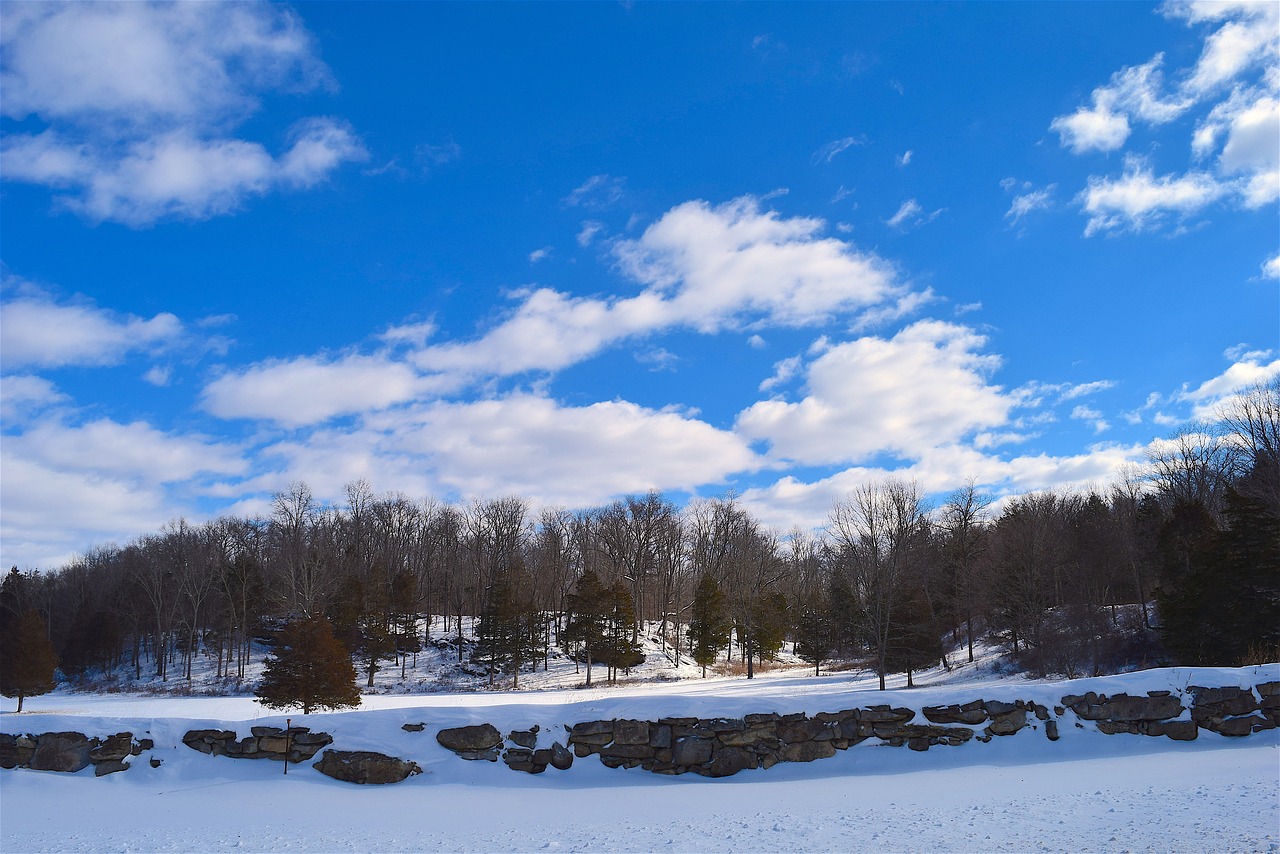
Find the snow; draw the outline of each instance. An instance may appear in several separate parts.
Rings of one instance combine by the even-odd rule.
[[[0,719],[2,732],[80,731],[100,736],[126,730],[157,742],[128,772],[95,779],[89,769],[74,775],[20,770],[0,772],[0,851],[848,851],[852,850],[1043,851],[1280,851],[1280,741],[1275,730],[1233,740],[1204,731],[1195,742],[1099,733],[1091,722],[1077,728],[1069,712],[1056,744],[1029,728],[1013,736],[918,752],[867,741],[828,759],[749,772],[718,780],[606,768],[593,757],[576,760],[572,769],[528,776],[496,763],[462,761],[434,741],[440,727],[489,722],[505,732],[540,725],[539,747],[564,738],[564,725],[591,719],[737,716],[753,712],[833,711],[885,702],[912,708],[977,699],[1026,700],[1053,706],[1067,693],[1184,692],[1189,685],[1249,685],[1280,679],[1280,664],[1243,668],[1170,668],[1068,682],[1001,677],[979,666],[930,675],[931,685],[881,693],[865,672],[812,676],[798,670],[771,671],[758,678],[636,682],[610,688],[366,695],[359,711],[289,716],[266,711],[250,697],[54,694],[28,699],[22,716],[8,700]],[[280,763],[207,756],[182,745],[180,736],[196,726],[233,729],[243,736],[254,723],[283,725],[285,718],[335,736],[334,749],[377,751],[417,761],[425,772],[396,785],[361,787],[328,779],[302,763],[283,775]],[[401,730],[408,722],[426,722],[424,733]]]

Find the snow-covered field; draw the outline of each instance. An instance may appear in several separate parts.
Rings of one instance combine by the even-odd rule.
[[[396,785],[361,787],[332,780],[302,764],[283,777],[281,764],[206,756],[182,745],[181,735],[195,727],[226,727],[246,736],[253,723],[283,724],[285,716],[266,712],[250,697],[169,697],[57,693],[29,700],[21,717],[6,700],[0,730],[11,733],[74,730],[101,736],[127,730],[157,743],[128,772],[100,778],[25,770],[0,771],[0,851],[66,851],[1263,851],[1280,851],[1280,741],[1275,730],[1233,740],[1203,731],[1195,742],[1098,733],[1092,724],[1065,727],[1056,744],[1030,728],[1014,736],[917,753],[868,740],[828,760],[780,766],[717,780],[605,768],[593,756],[536,776],[511,771],[500,763],[465,762],[436,744],[433,733],[441,727],[489,721],[504,731],[540,725],[539,746],[564,738],[564,725],[583,720],[835,710],[886,702],[910,707],[981,699],[1030,700],[1053,706],[1064,693],[1182,691],[1190,684],[1243,685],[1280,679],[1280,665],[1235,669],[1163,669],[1067,683],[1012,679],[961,669],[922,688],[879,693],[865,674],[809,676],[793,669],[757,678],[645,683],[587,690],[368,695],[360,711],[292,716],[293,722],[334,734],[336,750],[373,750],[415,760],[425,772]],[[423,733],[401,730],[406,722],[426,722]]]

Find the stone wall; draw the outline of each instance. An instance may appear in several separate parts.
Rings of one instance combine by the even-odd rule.
[[[1145,696],[1085,694],[1064,696],[1051,708],[1032,701],[975,700],[964,704],[925,706],[918,711],[884,704],[816,714],[749,714],[739,718],[666,717],[655,720],[618,719],[586,721],[566,727],[567,741],[538,749],[538,726],[503,734],[490,724],[440,729],[436,741],[465,760],[503,761],[510,769],[537,774],[550,767],[566,771],[579,759],[595,755],[610,768],[637,768],[668,775],[691,773],[709,777],[724,777],[785,762],[808,762],[827,758],[869,739],[918,751],[981,743],[1027,731],[1041,731],[1049,741],[1058,741],[1064,726],[1083,728],[1091,721],[1099,732],[1192,740],[1203,730],[1227,737],[1241,737],[1280,726],[1280,682],[1267,682],[1253,687],[1188,687],[1179,697],[1168,691],[1149,691]],[[135,739],[128,731],[98,739],[78,732],[51,732],[38,735],[0,734],[0,769],[25,768],[76,773],[92,764],[98,777],[130,768],[126,759],[155,747],[150,739]],[[182,743],[202,753],[233,758],[303,762],[334,741],[331,735],[306,728],[253,727],[244,739],[229,730],[199,729],[186,732]],[[330,777],[357,783],[393,783],[422,772],[417,763],[377,753],[328,750],[313,767]],[[426,724],[404,724],[405,731],[421,732]]]
[[[263,726],[251,727],[251,735],[239,740],[235,731],[205,729],[188,731],[183,738],[184,744],[203,753],[234,758],[284,760],[295,764],[310,759],[323,747],[333,743],[333,737],[326,733],[312,733],[308,727],[291,727],[287,729]]]
[[[535,750],[537,728],[509,733],[506,739],[490,724],[440,730],[436,739],[463,759],[496,761],[500,756],[511,769],[539,774],[549,766],[568,769],[574,757],[596,756],[610,768],[639,768],[661,774],[693,773],[709,777],[730,776],[745,770],[766,769],[781,762],[807,762],[830,757],[868,739],[920,751],[1012,736],[1024,730],[1042,730],[1047,740],[1058,741],[1062,725],[1086,726],[1081,721],[1095,722],[1098,731],[1108,734],[1126,733],[1191,741],[1201,729],[1235,738],[1280,725],[1280,682],[1268,682],[1255,687],[1187,688],[1191,701],[1189,719],[1181,699],[1168,691],[1149,691],[1145,696],[1084,694],[1064,696],[1052,709],[1031,701],[976,700],[963,704],[922,707],[923,724],[913,709],[883,705],[814,714],[752,714],[739,718],[661,718],[653,721],[624,719],[586,721],[568,727],[567,747],[557,742],[549,749]]]
[[[78,732],[52,732],[38,735],[16,735],[0,733],[0,769],[22,768],[75,773],[93,764],[96,777],[127,770],[131,764],[123,760],[154,748],[151,739],[134,740],[131,732],[123,732],[104,738],[90,737]]]

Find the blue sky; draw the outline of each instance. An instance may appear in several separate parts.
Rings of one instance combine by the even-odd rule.
[[[1156,441],[1241,387],[1279,373],[1280,19],[1276,4],[770,4],[5,4],[0,7],[0,261],[2,268],[0,549],[4,566],[51,567],[106,541],[124,542],[174,519],[267,512],[272,493],[305,480],[319,497],[340,502],[344,484],[364,477],[376,492],[459,500],[517,494],[540,504],[582,508],[655,487],[681,501],[731,492],[778,530],[821,525],[832,500],[867,480],[895,473],[940,496],[971,478],[997,496],[1048,488],[1101,488]]]

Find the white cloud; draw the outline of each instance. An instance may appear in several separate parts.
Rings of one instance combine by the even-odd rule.
[[[1280,170],[1271,170],[1257,173],[1250,177],[1242,191],[1242,204],[1249,209],[1257,209],[1271,205],[1280,199]]]
[[[529,253],[528,258],[531,264],[535,264],[551,256],[552,247],[548,246],[544,246]]]
[[[308,119],[291,131],[292,146],[275,158],[261,144],[237,139],[202,139],[182,130],[150,137],[109,152],[66,141],[50,130],[38,135],[9,136],[0,153],[7,178],[49,185],[71,191],[59,199],[63,205],[96,221],[111,220],[139,227],[166,217],[203,219],[236,211],[246,198],[281,188],[306,189],[329,175],[342,161],[364,159],[366,152],[349,127],[330,119]]]
[[[1064,401],[1071,400],[1105,391],[1115,387],[1117,382],[1109,380],[1100,380],[1068,386],[1062,392],[1059,400]]]
[[[593,242],[596,236],[604,230],[604,224],[600,222],[592,220],[588,220],[583,222],[580,230],[576,236],[576,241],[578,245],[585,248]]]
[[[923,225],[933,221],[942,213],[942,208],[926,214],[923,208],[915,198],[910,198],[904,202],[893,216],[886,220],[886,224],[893,228],[905,230]]]
[[[1246,173],[1276,169],[1280,164],[1280,99],[1273,97],[1261,97],[1245,106],[1231,118],[1228,134],[1220,156],[1220,163],[1224,171],[1230,174]]]
[[[7,434],[0,449],[4,477],[0,482],[0,547],[5,565],[52,567],[68,560],[74,553],[109,540],[121,540],[156,528],[181,511],[208,476],[242,474],[248,466],[237,448],[201,437],[169,434],[142,422],[123,424],[105,418],[75,425],[53,416],[29,425],[22,434]],[[49,519],[59,520],[51,529]]]
[[[803,359],[799,356],[794,356],[779,361],[774,364],[774,373],[768,378],[761,382],[758,388],[762,391],[767,391],[779,385],[787,383],[797,375],[803,366]]]
[[[1078,490],[1105,486],[1123,466],[1143,460],[1143,447],[1105,444],[1092,447],[1080,454],[1064,456],[1042,454],[1017,456],[1007,459],[959,445],[948,445],[928,450],[913,464],[891,470],[878,467],[852,467],[809,483],[789,475],[768,486],[744,490],[740,501],[765,524],[780,530],[821,527],[834,502],[864,484],[890,475],[919,483],[925,495],[943,496],[973,479],[979,487],[1000,497],[1047,489]]]
[[[200,473],[239,474],[245,470],[246,464],[234,446],[212,442],[204,437],[167,434],[143,422],[124,424],[108,419],[100,419],[73,426],[56,419],[47,419],[27,427],[21,435],[4,437],[6,446],[25,457],[62,471],[90,472],[99,475],[131,479],[150,484],[171,483],[188,480]]]
[[[4,302],[0,318],[0,360],[7,370],[22,366],[35,366],[49,368],[77,365],[117,365],[132,351],[154,351],[177,344],[184,336],[183,325],[176,316],[165,312],[148,319],[127,314],[122,315],[99,308],[87,301],[60,304],[42,292],[25,287],[19,297]]]
[[[435,168],[458,159],[462,153],[461,147],[451,139],[444,143],[437,145],[425,143],[417,145],[414,150],[414,157],[423,172],[429,172]]]
[[[591,210],[602,210],[613,206],[622,198],[625,179],[613,177],[607,174],[598,174],[590,177],[584,183],[573,190],[563,199],[564,204],[573,207],[581,207]]]
[[[1102,232],[1125,230],[1139,231],[1152,228],[1163,222],[1166,215],[1171,213],[1183,217],[1193,214],[1229,194],[1231,188],[1204,172],[1193,172],[1180,176],[1166,175],[1157,178],[1150,167],[1140,158],[1126,158],[1125,172],[1119,179],[1108,179],[1092,176],[1078,199],[1089,218],[1085,231],[1086,236]]]
[[[201,219],[236,211],[246,198],[278,189],[313,187],[346,161],[365,159],[365,150],[346,122],[325,116],[296,121],[280,154],[272,155],[262,143],[230,136],[228,132],[258,110],[258,94],[270,90],[297,92],[333,84],[297,16],[282,7],[250,4],[40,4],[5,5],[0,80],[5,113],[14,118],[37,117],[45,126],[40,132],[9,135],[0,151],[6,178],[57,188],[61,206],[97,221],[114,220],[139,228],[165,217]]]
[[[639,351],[633,354],[633,358],[639,363],[648,366],[650,371],[676,371],[676,366],[681,360],[679,356],[662,347]]]
[[[1269,351],[1238,353],[1239,360],[1230,365],[1223,373],[1203,382],[1194,388],[1185,387],[1176,397],[1179,402],[1190,402],[1193,406],[1192,418],[1204,419],[1212,416],[1217,405],[1225,398],[1250,386],[1266,382],[1280,375],[1280,359],[1266,360],[1273,354]]]
[[[1130,127],[1126,116],[1112,111],[1109,104],[1099,103],[1095,102],[1094,106],[1090,108],[1081,107],[1075,113],[1055,118],[1049,126],[1061,136],[1062,144],[1078,154],[1094,150],[1105,152],[1119,149],[1129,137]]]
[[[896,159],[899,166],[904,167],[910,164],[913,156],[913,150],[907,150]]]
[[[1062,145],[1078,155],[1093,150],[1104,152],[1114,151],[1122,147],[1131,134],[1130,116],[1155,125],[1171,122],[1191,106],[1191,100],[1184,98],[1164,99],[1161,94],[1163,54],[1158,54],[1145,65],[1124,68],[1113,75],[1108,85],[1095,89],[1091,95],[1092,106],[1079,108],[1073,114],[1056,117],[1049,126],[1060,135]]]
[[[1092,105],[1053,120],[1051,127],[1060,133],[1063,145],[1075,152],[1121,150],[1130,136],[1132,120],[1157,127],[1207,105],[1209,111],[1197,121],[1189,143],[1194,159],[1202,163],[1217,151],[1214,172],[1203,168],[1156,178],[1142,160],[1128,157],[1121,178],[1091,177],[1079,198],[1089,219],[1085,234],[1158,227],[1170,213],[1182,219],[1220,200],[1247,209],[1265,208],[1280,199],[1280,68],[1280,6],[1275,3],[1166,3],[1162,9],[1167,16],[1182,19],[1191,27],[1211,27],[1196,65],[1173,73],[1174,85],[1166,85],[1163,73],[1164,54],[1157,54],[1145,65],[1124,68],[1092,93]]]
[[[527,294],[511,316],[475,341],[434,345],[412,356],[421,370],[469,376],[559,370],[626,338],[673,328],[691,328],[702,333],[749,328],[753,324],[804,326],[825,322],[837,315],[851,314],[904,294],[889,264],[840,240],[821,236],[822,219],[780,217],[775,211],[762,211],[758,199],[746,197],[715,207],[697,200],[672,208],[637,239],[617,241],[612,247],[621,270],[646,287],[637,295],[623,298],[578,297],[541,287]]]
[[[4,115],[19,119],[34,114],[45,120],[149,124],[159,121],[203,124],[252,113],[257,109],[257,93],[265,89],[305,90],[333,85],[328,71],[315,55],[315,45],[295,14],[282,6],[199,3],[133,3],[71,4],[21,3],[5,5],[0,41],[5,56],[0,76]]]
[[[59,391],[53,383],[41,377],[24,374],[6,374],[0,377],[0,419],[10,426],[31,414],[52,405],[68,401],[67,396]]]
[[[796,404],[779,400],[759,401],[738,415],[737,431],[746,437],[770,442],[770,457],[808,464],[855,462],[885,451],[915,458],[928,449],[957,441],[975,431],[1004,425],[1017,400],[986,379],[999,363],[998,357],[980,353],[986,339],[968,327],[932,320],[915,322],[890,339],[868,337],[830,347],[810,364],[807,373],[808,395]]]
[[[170,366],[154,365],[143,375],[143,379],[150,384],[159,387],[167,386],[171,380],[172,371]]]
[[[1053,206],[1052,196],[1057,184],[1051,184],[1042,189],[1029,191],[1015,196],[1011,203],[1010,209],[1006,212],[1005,217],[1013,225],[1017,224],[1025,217],[1036,210],[1050,210]]]
[[[826,144],[815,152],[812,159],[814,163],[831,163],[834,158],[852,146],[864,144],[862,139],[850,136],[835,140]]]
[[[1189,3],[1168,3],[1164,9],[1169,16],[1184,18],[1191,25],[1231,18],[1207,38],[1202,52],[1184,88],[1187,92],[1202,95],[1231,82],[1252,66],[1274,60],[1280,49],[1280,13],[1273,2],[1227,2],[1215,3],[1193,2]]]
[[[922,211],[920,204],[913,198],[911,198],[902,203],[902,204],[896,213],[885,222],[890,226],[896,228],[901,227],[909,221],[914,221]]]
[[[438,330],[433,320],[407,323],[390,327],[384,332],[379,335],[379,339],[392,346],[408,346],[420,348],[424,346],[426,342]]]
[[[378,409],[409,401],[427,392],[431,385],[405,364],[374,356],[349,355],[336,360],[306,357],[283,361],[269,361],[221,376],[207,385],[202,394],[202,408],[220,418],[263,418],[288,426],[297,426],[319,422],[336,416]]]
[[[1096,433],[1100,433],[1104,432],[1110,428],[1110,424],[1103,417],[1103,413],[1095,408],[1084,405],[1078,405],[1070,412],[1073,419],[1090,422]]]
[[[515,494],[540,504],[589,507],[624,494],[654,489],[674,490],[721,482],[731,474],[758,469],[761,462],[741,438],[679,412],[651,410],[622,400],[569,408],[538,395],[515,395],[505,398],[464,403],[438,402],[388,411],[366,417],[356,429],[315,431],[304,441],[278,443],[264,453],[283,460],[285,467],[260,481],[267,492],[295,479],[305,479],[320,496],[340,497],[343,484],[362,476],[384,488],[412,494],[487,496]]]
[[[1275,279],[1280,279],[1280,253],[1277,253],[1262,264],[1262,272],[1265,277]]]

